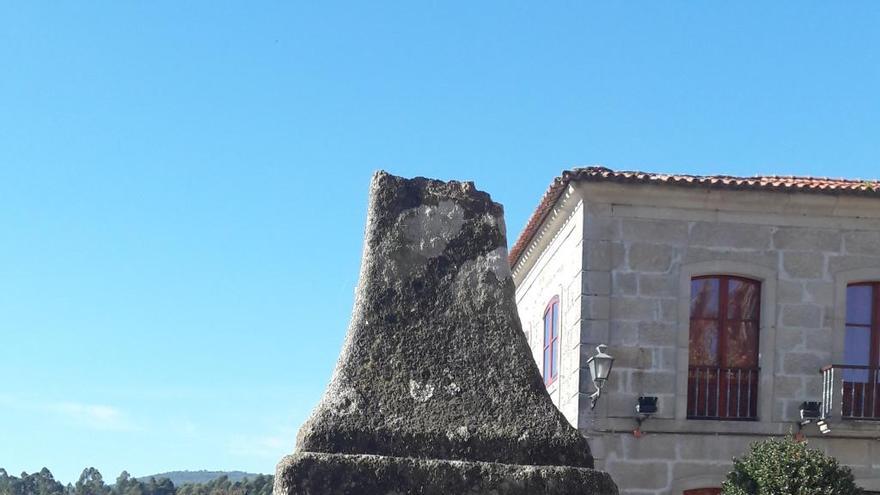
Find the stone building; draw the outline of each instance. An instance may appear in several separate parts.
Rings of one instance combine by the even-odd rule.
[[[801,432],[814,448],[820,448],[852,468],[860,487],[880,491],[880,182],[796,177],[687,176],[613,171],[599,166],[568,171],[554,180],[510,253],[520,319],[549,393],[568,420],[590,438],[597,468],[610,472],[624,494],[715,494],[734,457],[743,454],[755,440]],[[594,389],[586,363],[598,344],[608,344],[607,352],[616,358],[611,376],[594,410],[589,402]],[[639,424],[635,407],[640,396],[657,397],[658,411]],[[801,426],[801,410],[805,402],[821,402],[818,421]]]

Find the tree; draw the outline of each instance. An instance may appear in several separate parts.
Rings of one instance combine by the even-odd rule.
[[[233,482],[225,475],[204,483],[186,483],[177,488],[169,478],[151,478],[145,482],[132,477],[126,470],[121,473],[112,487],[105,484],[101,474],[97,469],[91,467],[84,470],[75,485],[69,484],[65,486],[58,482],[47,468],[43,468],[40,472],[31,474],[22,473],[20,477],[10,476],[5,469],[0,468],[0,495],[272,495],[274,477],[270,475],[257,475],[254,479],[245,478],[240,481]]]
[[[5,469],[0,468],[0,495],[18,495],[23,493],[21,480],[14,476],[9,476]]]
[[[125,495],[129,490],[132,484],[132,479],[129,473],[124,469],[117,478],[115,483],[111,490],[114,495]]]
[[[54,477],[48,468],[44,467],[39,473],[34,473],[29,478],[33,481],[27,485],[33,487],[37,495],[64,495],[65,491],[65,487],[60,483],[54,479]]]
[[[13,476],[9,476],[5,469],[0,468],[0,495],[66,495],[65,487],[60,483],[55,480],[52,474],[45,466],[41,471],[31,474],[22,471],[20,478]]]
[[[174,486],[170,479],[166,478],[161,478],[158,480],[153,477],[151,477],[146,485],[145,492],[148,495],[174,495],[176,491]]]
[[[752,445],[749,453],[741,458],[734,459],[733,469],[727,476],[722,486],[724,495],[861,495],[862,491],[855,484],[850,468],[840,465],[836,459],[825,455],[820,451],[807,448],[806,442],[796,442],[792,439],[778,440],[769,439]]]
[[[83,471],[75,486],[75,495],[110,495],[110,488],[105,485],[101,474],[94,466],[83,470]]]

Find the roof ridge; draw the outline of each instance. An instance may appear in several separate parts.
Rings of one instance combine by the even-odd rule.
[[[598,173],[620,175],[642,175],[656,177],[677,177],[700,178],[710,179],[715,178],[720,178],[744,180],[759,179],[782,179],[813,180],[834,181],[850,183],[859,183],[868,182],[875,183],[880,182],[880,178],[876,179],[849,178],[812,175],[778,174],[762,174],[758,173],[750,176],[743,175],[723,174],[713,174],[709,175],[701,174],[672,173],[664,172],[653,172],[638,170],[615,170],[605,166],[599,165],[591,165],[582,167],[575,167],[570,170],[566,170],[562,173],[574,173],[578,174],[589,173]]]

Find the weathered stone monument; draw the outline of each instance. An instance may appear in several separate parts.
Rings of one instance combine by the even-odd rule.
[[[617,494],[617,488],[607,474],[593,470],[593,460],[586,440],[569,425],[550,400],[521,330],[507,258],[502,207],[470,183],[443,182],[421,178],[408,180],[380,172],[373,177],[361,270],[354,311],[342,352],[325,395],[298,434],[296,450],[277,465],[275,495],[374,494],[494,494],[498,495]]]

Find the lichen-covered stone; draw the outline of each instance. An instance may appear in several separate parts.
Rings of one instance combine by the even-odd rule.
[[[487,494],[498,495],[558,495],[617,494],[617,488],[608,474],[585,468],[557,466],[528,466],[481,462],[456,461],[365,455],[301,453],[285,457],[279,465],[279,474],[275,479],[275,493],[310,495],[366,495],[370,494],[397,495],[411,494],[430,495]]]
[[[360,279],[352,318],[340,358],[324,396],[297,436],[297,455],[279,465],[278,476],[287,483],[279,493],[395,493],[385,488],[384,476],[418,480],[416,488],[399,487],[398,493],[485,493],[479,487],[503,493],[612,493],[607,491],[541,491],[537,487],[556,470],[523,466],[564,466],[565,480],[588,478],[593,462],[586,440],[570,426],[548,396],[521,329],[514,298],[514,286],[508,264],[502,207],[469,183],[400,178],[379,171],[372,181]],[[365,483],[374,488],[348,491],[340,485],[324,490],[325,483]],[[443,472],[461,479],[442,485]],[[470,461],[467,465],[449,461]]]

